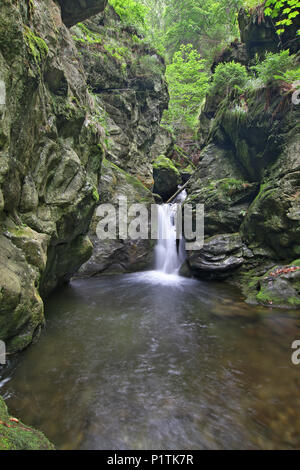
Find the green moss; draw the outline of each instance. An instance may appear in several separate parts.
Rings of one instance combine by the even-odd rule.
[[[126,172],[126,171],[119,167],[115,164],[111,162],[106,159],[104,159],[102,165],[102,167],[107,169],[111,168],[117,170],[117,172],[121,173],[125,178],[127,183],[131,185],[138,191],[144,193],[146,192],[148,195],[152,197],[152,193],[151,192],[140,180]]]
[[[263,288],[262,287],[260,291],[256,296],[256,298],[259,303],[266,304],[280,304],[282,303],[282,299],[274,296],[268,291]]]
[[[75,26],[77,26],[77,35],[73,35],[73,39],[76,41],[89,45],[90,44],[101,44],[102,42],[102,38],[99,34],[92,31],[85,25],[83,23],[79,23]]]
[[[289,265],[291,266],[300,267],[300,259],[298,259],[294,261]]]
[[[0,396],[0,450],[54,450],[54,446],[50,443],[43,433],[25,425],[21,422],[9,416],[5,401]]]
[[[288,298],[288,304],[292,305],[293,306],[300,306],[300,299],[296,297],[292,297]]]
[[[163,155],[157,157],[153,164],[153,168],[156,169],[168,169],[172,170],[177,174],[180,176],[180,174],[178,170],[174,164],[170,159]]]
[[[96,187],[93,188],[93,194],[92,192],[93,199],[97,202],[99,202],[100,197],[98,191]]]

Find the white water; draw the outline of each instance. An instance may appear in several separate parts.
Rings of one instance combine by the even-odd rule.
[[[183,238],[177,241],[176,217],[177,211],[186,197],[186,192],[184,191],[179,195],[174,204],[165,204],[158,207],[158,233],[159,237],[155,252],[155,270],[168,275],[178,275],[180,269],[185,259],[185,243]]]

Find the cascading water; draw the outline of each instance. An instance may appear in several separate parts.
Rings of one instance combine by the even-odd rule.
[[[185,243],[183,238],[177,241],[177,234],[176,219],[177,211],[180,210],[180,206],[187,196],[186,191],[183,191],[177,198],[173,204],[165,204],[158,207],[158,241],[155,252],[156,270],[168,274],[178,274],[181,267],[185,259]]]

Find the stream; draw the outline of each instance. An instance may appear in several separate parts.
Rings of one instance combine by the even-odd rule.
[[[292,312],[256,307],[245,304],[240,294],[235,288],[223,283],[208,283],[180,277],[167,266],[159,270],[140,273],[108,276],[75,281],[51,295],[46,303],[46,326],[38,342],[10,361],[0,382],[0,392],[6,400],[11,413],[26,423],[42,430],[58,449],[174,450],[219,449],[295,449],[300,447],[300,368],[291,364],[292,342],[300,338],[300,321]],[[163,249],[158,242],[157,253],[163,257]],[[166,252],[173,252],[168,244]]]

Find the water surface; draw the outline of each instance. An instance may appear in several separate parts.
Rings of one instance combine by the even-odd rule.
[[[300,337],[300,321],[285,311],[267,310],[246,305],[235,291],[223,284],[210,284],[152,272],[119,276],[110,276],[85,280],[78,280],[50,297],[46,305],[47,324],[39,341],[30,347],[10,364],[1,383],[1,392],[6,397],[10,412],[29,424],[43,430],[50,440],[60,449],[278,449],[300,449],[300,368],[291,364],[291,343]]]

